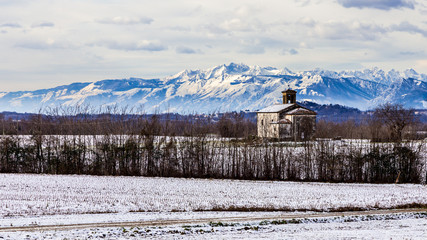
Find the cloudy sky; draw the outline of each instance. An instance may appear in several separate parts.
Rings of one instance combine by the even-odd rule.
[[[285,1],[271,0],[164,0],[150,1],[134,0],[0,0],[0,91],[32,90],[77,82],[95,81],[104,79],[138,77],[147,78],[168,76],[185,69],[203,69],[232,62],[291,69],[295,71],[322,68],[332,70],[353,70],[378,66],[384,70],[413,68],[419,72],[427,74],[427,2],[420,0],[289,0]]]

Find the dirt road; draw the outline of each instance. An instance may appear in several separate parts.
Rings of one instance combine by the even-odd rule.
[[[179,225],[202,224],[206,224],[210,222],[247,222],[267,220],[285,220],[303,218],[316,218],[342,216],[356,216],[379,215],[389,214],[412,213],[427,213],[427,209],[391,209],[389,210],[354,211],[350,212],[330,212],[308,213],[303,213],[299,214],[283,212],[283,214],[279,214],[269,215],[268,212],[262,212],[257,216],[249,216],[229,217],[213,218],[179,219],[158,220],[140,221],[128,221],[96,223],[73,224],[51,225],[46,225],[7,227],[0,227],[0,232],[36,231],[70,230],[73,229],[98,228],[115,227],[138,227],[161,226]]]

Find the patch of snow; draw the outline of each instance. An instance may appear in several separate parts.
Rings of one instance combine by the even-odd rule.
[[[67,89],[62,89],[64,90],[56,91],[55,93],[55,97],[58,97],[66,94],[67,93]]]
[[[125,91],[113,91],[112,94],[118,96],[122,97],[123,98],[129,98],[136,94],[142,90],[142,88],[135,88]]]
[[[63,96],[56,98],[59,100],[69,100],[65,102],[64,101],[63,105],[68,106],[74,106],[82,104],[85,100],[88,97],[100,95],[105,93],[109,93],[112,91],[110,90],[102,90],[96,87],[95,83],[92,83],[87,86],[76,92],[73,92],[69,95]]]
[[[22,100],[12,100],[8,102],[10,103],[9,104],[14,107],[21,107],[22,105]]]
[[[272,113],[279,112],[288,108],[294,105],[295,104],[275,104],[262,109],[257,112],[262,113]]]
[[[309,94],[307,95],[315,96],[319,96],[324,97],[325,95],[319,93],[313,90],[310,90]]]
[[[26,93],[25,93],[20,96],[14,99],[32,98],[34,97],[34,96],[32,92],[28,92]]]
[[[50,100],[54,94],[51,90],[50,92],[49,92],[46,94],[45,95],[41,102],[44,103]]]

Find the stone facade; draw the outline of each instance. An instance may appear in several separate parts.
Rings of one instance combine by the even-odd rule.
[[[293,141],[310,140],[313,136],[315,131],[316,119],[316,113],[313,111],[301,106],[296,103],[296,92],[289,89],[283,92],[283,104],[277,104],[264,108],[257,112],[257,132],[259,137],[264,138],[283,140],[295,140]]]

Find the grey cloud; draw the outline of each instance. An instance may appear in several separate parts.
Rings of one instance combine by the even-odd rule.
[[[27,0],[12,0],[14,1],[6,0],[0,0],[0,5],[3,6],[9,6],[18,5],[25,4],[32,1]]]
[[[331,22],[324,24],[318,24],[315,30],[316,34],[322,37],[334,40],[344,39],[367,40],[374,40],[378,38],[382,34],[388,33],[386,32],[389,30],[381,26],[375,24],[371,24],[356,22]]]
[[[106,47],[110,49],[118,50],[131,51],[153,51],[151,52],[158,51],[162,51],[167,49],[167,47],[162,44],[158,42],[152,41],[144,41],[137,43],[135,42],[121,43],[113,41],[101,41],[93,44],[89,44],[89,46],[99,46]]]
[[[50,27],[54,27],[54,23],[50,22],[43,22],[38,24],[34,24],[33,23],[32,28],[37,28]]]
[[[298,54],[298,51],[297,50],[292,48],[293,49],[284,49],[281,53],[281,55],[294,55]]]
[[[414,34],[418,33],[424,35],[422,36],[427,37],[427,30],[422,29],[417,26],[412,24],[408,22],[403,22],[397,25],[392,25],[390,28],[390,30],[395,31],[405,32],[409,33]]]
[[[251,44],[256,45],[260,45],[265,46],[269,48],[280,48],[289,44],[287,39],[281,39],[272,37],[268,37],[260,36],[261,37],[257,37],[256,40],[251,43]]]
[[[420,34],[427,38],[427,30],[405,21],[398,24],[391,25],[387,27],[374,24],[367,23],[353,22],[339,22],[317,23],[315,28],[313,28],[312,33],[324,38],[335,40],[347,39],[360,40],[366,40],[370,41],[378,39],[381,35],[386,34],[392,32],[406,32],[412,34]]]
[[[207,24],[209,25],[203,25],[201,28],[204,30],[206,30],[211,33],[216,34],[224,34],[228,32],[225,29],[221,28],[216,25],[212,24]]]
[[[241,48],[239,52],[241,53],[252,54],[261,54],[265,53],[265,51],[264,47],[260,46],[246,46],[242,48]]]
[[[316,23],[312,18],[308,17],[305,17],[300,19],[296,22],[302,25],[304,25],[308,27],[313,27],[317,24]]]
[[[104,24],[105,24],[127,25],[146,24],[149,24],[154,21],[153,20],[153,19],[146,17],[133,18],[127,17],[122,17],[118,16],[118,17],[109,18],[97,20],[96,22]]]
[[[15,23],[3,23],[5,24],[1,24],[0,27],[9,28],[19,28],[23,27],[19,24]]]
[[[180,54],[194,54],[201,53],[201,51],[199,50],[195,50],[191,48],[181,46],[176,48],[176,52]]]
[[[404,0],[338,0],[338,3],[342,5],[342,6],[346,8],[350,8],[353,7],[362,9],[363,8],[373,8],[382,10],[386,10],[402,8],[407,8],[414,9],[414,4],[412,1]]]
[[[291,55],[295,55],[298,54],[298,51],[294,49],[290,49],[289,52]]]
[[[419,55],[423,53],[422,51],[418,52],[410,51],[403,51],[399,52],[400,55],[407,56],[412,56]]]

